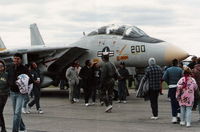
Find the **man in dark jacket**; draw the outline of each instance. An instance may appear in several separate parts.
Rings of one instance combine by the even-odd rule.
[[[191,59],[192,62],[188,64],[188,67],[191,69],[193,69],[197,62],[196,63],[197,59],[197,56],[193,56]]]
[[[115,76],[119,76],[118,72],[117,72],[115,67],[109,60],[109,54],[103,54],[102,57],[103,62],[101,68],[101,79],[102,97],[103,99],[105,104],[107,107],[105,111],[106,112],[111,112],[112,108],[112,99],[114,86],[115,80]]]
[[[87,106],[91,105],[89,103],[89,99],[91,95],[92,89],[91,90],[92,85],[91,81],[92,79],[92,75],[91,64],[90,60],[86,60],[85,62],[85,66],[81,69],[79,75],[81,79],[82,83],[82,86],[84,91],[85,105]]]
[[[176,96],[177,84],[180,79],[183,75],[183,70],[179,67],[178,66],[178,61],[179,60],[175,59],[173,60],[172,61],[172,66],[166,70],[163,76],[163,80],[168,84],[169,90],[168,95],[170,98],[171,103],[172,117],[172,123],[177,123],[180,119],[180,107],[178,102],[176,98]]]
[[[126,103],[127,90],[125,89],[127,89],[126,82],[127,77],[128,79],[129,74],[128,70],[125,68],[125,64],[126,63],[122,62],[121,61],[120,66],[118,71],[121,77],[118,81],[118,91],[119,99],[118,103],[120,103],[122,100],[124,104],[125,103]]]
[[[30,74],[28,70],[22,63],[22,54],[16,53],[14,56],[13,61],[13,65],[11,65],[8,69],[8,85],[10,89],[10,94],[13,105],[13,114],[14,112],[13,123],[12,132],[18,132],[19,130],[21,131],[25,131],[25,125],[21,117],[22,104],[24,99],[25,94],[20,93],[18,86],[16,84],[17,77],[22,74],[26,74],[30,77],[29,82],[33,82]]]

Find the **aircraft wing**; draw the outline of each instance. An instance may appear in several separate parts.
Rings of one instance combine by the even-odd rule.
[[[48,67],[48,71],[55,72],[61,72],[61,70],[62,70],[66,67],[70,66],[70,65],[73,61],[77,59],[81,56],[85,54],[86,54],[88,49],[85,49],[77,47],[72,47],[69,49],[61,56]]]
[[[0,57],[4,59],[5,58],[10,58],[16,53],[27,54],[28,59],[29,63],[30,61],[34,61],[38,63],[43,63],[41,64],[49,63],[48,67],[48,71],[54,71],[58,70],[57,68],[58,66],[60,70],[61,69],[65,66],[68,65],[74,61],[74,59],[78,59],[77,58],[85,53],[87,49],[85,49],[77,47],[47,47],[43,46],[45,47],[35,47],[19,49],[8,50],[0,51]]]

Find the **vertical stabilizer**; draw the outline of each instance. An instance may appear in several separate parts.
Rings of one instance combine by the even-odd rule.
[[[6,48],[0,36],[0,51],[3,50],[7,49]]]
[[[36,24],[35,23],[30,25],[31,40],[31,46],[42,45],[44,45],[44,42],[40,33]]]

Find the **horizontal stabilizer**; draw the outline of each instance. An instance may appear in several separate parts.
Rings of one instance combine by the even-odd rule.
[[[41,45],[45,45],[41,35],[36,24],[34,23],[35,24],[31,24],[30,27],[31,41],[31,46],[35,46],[38,45],[36,46]]]

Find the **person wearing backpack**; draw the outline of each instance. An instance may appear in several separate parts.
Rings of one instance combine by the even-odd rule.
[[[9,92],[9,89],[7,83],[7,78],[6,67],[4,61],[0,60],[0,122],[1,132],[6,132],[5,122],[4,119],[3,112],[5,105],[6,104]]]
[[[10,89],[10,95],[13,107],[13,123],[12,132],[24,131],[26,130],[26,128],[21,116],[21,111],[25,94],[21,93],[18,86],[16,84],[17,79],[19,75],[24,74],[28,75],[29,77],[29,84],[33,82],[33,81],[30,74],[28,70],[22,63],[22,54],[18,53],[17,52],[14,56],[13,60],[13,64],[8,68],[8,85]]]

